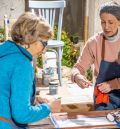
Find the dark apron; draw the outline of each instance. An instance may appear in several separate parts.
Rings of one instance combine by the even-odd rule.
[[[98,84],[112,80],[116,78],[120,78],[120,64],[119,64],[116,62],[109,62],[104,60],[105,43],[105,39],[103,37],[102,50],[101,58],[102,60],[100,66],[99,73],[96,80],[96,84],[95,86],[97,86],[97,84]],[[102,103],[98,104],[95,104],[95,110],[108,110],[113,109],[120,108],[120,91],[118,88],[117,90],[113,90],[108,93],[109,95],[109,104]],[[97,97],[94,97],[94,102],[96,98]]]
[[[101,83],[104,82],[117,78],[120,78],[120,64],[118,64],[115,62],[109,62],[102,60],[100,66],[99,74],[96,80],[96,85]],[[109,92],[109,98],[110,102],[109,104],[105,104],[103,103],[95,105],[95,109],[98,110],[106,110],[120,108],[120,90],[113,90]]]

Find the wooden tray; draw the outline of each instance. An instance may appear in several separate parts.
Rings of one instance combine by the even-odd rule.
[[[103,128],[101,129],[106,128],[117,128],[116,124],[114,123],[116,122],[110,122],[106,119],[106,115],[113,110],[108,110],[106,111],[91,111],[87,112],[71,113],[60,113],[52,114],[53,119],[52,122],[53,122],[56,129],[86,129],[88,128],[90,129]]]

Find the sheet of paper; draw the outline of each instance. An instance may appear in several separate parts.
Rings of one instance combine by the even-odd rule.
[[[65,127],[70,127],[85,126],[92,126],[99,125],[103,125],[116,124],[114,122],[110,122],[105,118],[107,117],[79,117],[81,118],[71,119],[66,119],[60,120],[62,119],[55,121],[58,123],[59,127],[62,127],[60,128]]]
[[[77,83],[75,86],[72,84],[68,84],[68,91],[73,95],[77,95],[75,96],[82,95],[89,95],[90,98],[94,98],[93,97],[94,86],[90,86],[88,91],[88,88],[83,89],[78,86],[77,87]]]
[[[51,122],[47,117],[46,119],[40,120],[40,121],[29,124],[30,125],[34,126],[41,125],[50,125],[51,123]]]

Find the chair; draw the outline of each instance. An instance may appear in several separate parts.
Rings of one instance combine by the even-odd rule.
[[[62,27],[63,15],[64,7],[66,6],[66,2],[64,0],[48,1],[32,1],[30,0],[29,3],[29,9],[33,12],[39,13],[38,14],[38,15],[43,17],[48,21],[54,31],[54,26],[56,23],[57,20],[58,22],[58,28],[57,39],[55,40],[50,40],[48,41],[48,45],[47,47],[48,49],[55,48],[56,51],[58,55],[57,63],[58,77],[61,87],[62,85],[62,76],[61,63],[62,55],[62,51],[64,44],[63,40],[62,42],[61,39],[61,33]],[[58,16],[58,18],[55,17]]]

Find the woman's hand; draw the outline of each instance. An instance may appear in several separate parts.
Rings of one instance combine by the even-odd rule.
[[[82,89],[87,88],[93,84],[89,81],[87,79],[85,76],[81,75],[80,76],[79,74],[75,76],[75,82],[78,83],[76,84],[82,88]]]
[[[111,91],[112,90],[109,83],[105,82],[103,83],[102,83],[98,85],[98,89],[103,93],[107,93]]]
[[[45,103],[49,105],[51,110],[51,112],[60,112],[61,108],[61,99],[59,99],[53,98],[49,100],[45,98],[43,98],[38,95],[39,96],[36,96],[35,100],[34,105]]]
[[[61,108],[61,99],[59,99],[53,98],[53,100],[52,98],[48,104],[50,107],[52,113],[59,112],[60,112]]]
[[[49,103],[49,100],[45,98],[43,98],[38,95],[38,96],[35,97],[35,102],[34,103],[35,105],[45,103]]]

